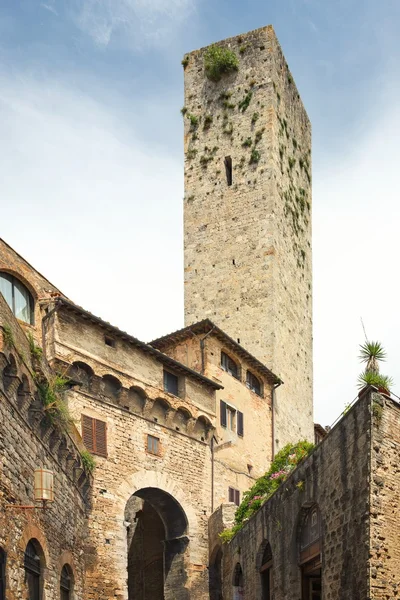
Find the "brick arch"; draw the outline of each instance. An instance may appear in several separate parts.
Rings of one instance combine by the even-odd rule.
[[[4,266],[0,266],[0,272],[2,272],[12,276],[23,284],[32,295],[36,306],[36,302],[39,298],[40,292],[31,281],[24,276],[24,275],[17,271]]]
[[[19,542],[19,547],[23,554],[30,540],[35,539],[40,544],[43,554],[45,563],[44,568],[48,568],[50,561],[50,557],[48,549],[47,542],[45,536],[41,530],[36,525],[32,524],[28,524],[24,529]]]
[[[199,536],[199,529],[197,515],[192,505],[188,503],[187,499],[188,495],[177,485],[170,476],[165,473],[141,470],[133,474],[122,482],[116,493],[116,502],[118,509],[117,513],[118,515],[117,519],[120,524],[120,528],[121,534],[117,541],[118,546],[126,552],[126,536],[123,524],[126,504],[132,495],[136,492],[144,488],[157,488],[173,497],[180,504],[188,522],[187,533],[189,540],[194,539]],[[191,548],[189,543],[189,552],[192,563],[201,564],[201,558],[196,555],[196,549]]]

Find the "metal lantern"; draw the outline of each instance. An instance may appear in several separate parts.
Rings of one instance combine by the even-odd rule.
[[[34,472],[34,495],[35,501],[43,501],[54,502],[54,481],[53,472],[47,469],[37,468]]]

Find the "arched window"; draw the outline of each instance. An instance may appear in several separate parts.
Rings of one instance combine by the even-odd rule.
[[[0,291],[16,318],[32,325],[34,324],[34,301],[32,295],[24,285],[17,279],[8,273],[0,272]]]
[[[246,377],[246,387],[255,393],[260,396],[262,396],[262,386],[260,381],[252,372],[248,371],[247,370]]]
[[[72,570],[69,565],[65,564],[62,569],[60,579],[60,600],[71,600],[72,596],[73,578]]]
[[[225,352],[221,352],[221,368],[236,378],[239,379],[239,369],[238,365],[234,362],[234,360],[229,357]]]
[[[271,547],[268,542],[263,553],[261,568],[260,567],[261,580],[262,596],[262,600],[271,600],[272,582],[272,552]]]
[[[243,574],[242,569],[240,563],[237,563],[234,570],[233,579],[233,600],[242,600],[244,597],[244,585]]]
[[[37,541],[30,540],[26,548],[24,558],[25,580],[29,595],[28,596],[29,600],[41,600],[42,596],[41,589],[42,591],[42,562],[39,553],[41,553],[41,549]]]
[[[305,513],[302,522],[300,536],[300,565],[302,573],[302,594],[303,600],[321,600],[322,596],[321,579],[322,574],[321,569],[322,563],[321,559],[322,545],[322,530],[321,515],[318,507],[314,505]]]
[[[5,591],[5,571],[6,555],[3,549],[0,546],[0,600],[6,600]]]

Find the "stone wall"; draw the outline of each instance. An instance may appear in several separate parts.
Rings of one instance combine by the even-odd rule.
[[[204,48],[187,55],[188,63],[185,69],[185,190],[184,207],[185,287],[185,321],[187,325],[208,317],[286,382],[277,397],[276,448],[300,438],[313,439],[312,397],[311,180],[311,135],[309,121],[272,27],[267,27],[218,43],[234,51],[239,59],[239,71],[223,76],[219,82],[208,81],[204,71]],[[224,161],[227,156],[232,159],[233,184],[228,186]]]
[[[260,569],[263,551],[269,541],[272,551],[272,597],[276,600],[298,600],[301,596],[301,571],[299,565],[299,528],[305,508],[318,504],[322,519],[322,592],[324,600],[352,600],[368,598],[369,578],[368,568],[369,554],[369,512],[370,490],[369,486],[371,434],[371,396],[367,393],[341,420],[315,449],[309,457],[305,459],[229,544],[223,546],[223,600],[233,600],[233,571],[238,562],[242,567],[244,579],[244,597],[248,600],[258,600],[262,597]],[[210,541],[212,548],[217,548],[220,543],[217,537]],[[212,515],[211,521],[221,519],[221,514]],[[388,598],[393,596],[383,595],[371,597]],[[394,558],[392,567],[399,565]]]
[[[272,449],[272,418],[271,401],[272,385],[268,379],[245,359],[237,354],[212,333],[205,338],[203,344],[203,361],[201,356],[200,337],[189,334],[188,338],[181,342],[172,344],[168,347],[163,347],[164,352],[195,370],[202,370],[205,376],[224,387],[216,392],[216,429],[215,434],[217,441],[214,447],[214,507],[229,500],[228,493],[229,487],[239,490],[241,495],[253,484],[255,479],[267,471],[271,463]],[[237,432],[221,426],[220,399],[244,414],[244,436],[238,436]],[[221,351],[227,353],[237,364],[239,371],[239,378],[235,378],[221,368]],[[262,391],[261,397],[246,386],[246,373],[248,369],[260,380]]]
[[[400,503],[400,467],[399,463],[400,449],[400,409],[398,403],[392,400],[376,394],[373,398],[372,408],[373,420],[371,448],[371,478],[370,501],[370,598],[374,600],[396,599],[400,594],[400,536],[399,525]]]
[[[24,552],[29,541],[33,539],[41,546],[36,546],[43,571],[42,583],[44,600],[58,599],[60,592],[60,574],[64,565],[68,564],[72,570],[74,583],[73,588],[74,600],[83,600],[85,583],[84,559],[86,543],[86,515],[89,505],[90,477],[84,471],[80,455],[80,449],[72,438],[50,422],[36,393],[36,387],[32,377],[32,364],[28,342],[24,333],[16,321],[4,300],[0,294],[0,547],[6,552],[6,600],[22,600],[27,598],[24,566]],[[38,503],[34,509],[20,509],[17,505],[34,505],[34,468],[48,468],[54,473],[54,501],[43,511]]]
[[[157,511],[166,526],[166,562],[170,561],[165,588],[165,599],[170,600],[205,600],[208,596],[208,520],[211,510],[211,457],[210,444],[215,418],[215,391],[206,385],[201,385],[187,372],[184,385],[185,395],[177,397],[164,391],[162,380],[163,365],[155,356],[132,346],[117,337],[115,348],[105,347],[103,328],[81,315],[61,309],[54,313],[51,326],[54,330],[52,363],[67,367],[78,361],[83,362],[92,369],[92,376],[69,393],[69,405],[79,428],[82,414],[106,422],[107,438],[107,457],[96,456],[93,502],[89,520],[89,549],[86,554],[88,591],[86,600],[127,599],[128,535],[132,535],[135,527],[133,515],[126,511],[128,503],[134,494],[148,502]],[[117,377],[122,387],[113,394],[104,386],[104,374]],[[159,451],[156,456],[147,450],[147,435],[159,438]],[[177,530],[169,531],[172,522],[188,523]],[[79,382],[79,371],[72,367],[69,373]],[[145,505],[143,512],[151,512]]]

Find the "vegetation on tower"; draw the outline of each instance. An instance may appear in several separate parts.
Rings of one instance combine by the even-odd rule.
[[[206,51],[204,55],[204,61],[205,73],[208,79],[212,81],[217,82],[221,79],[223,75],[237,71],[239,66],[239,62],[235,53],[231,50],[215,45],[211,45]]]
[[[380,373],[379,361],[386,361],[386,353],[381,343],[367,340],[363,345],[360,345],[360,361],[365,364],[365,370],[359,375],[358,382],[359,387],[362,388],[368,385],[373,385],[385,393],[390,393],[390,389],[393,385],[393,379]]]

